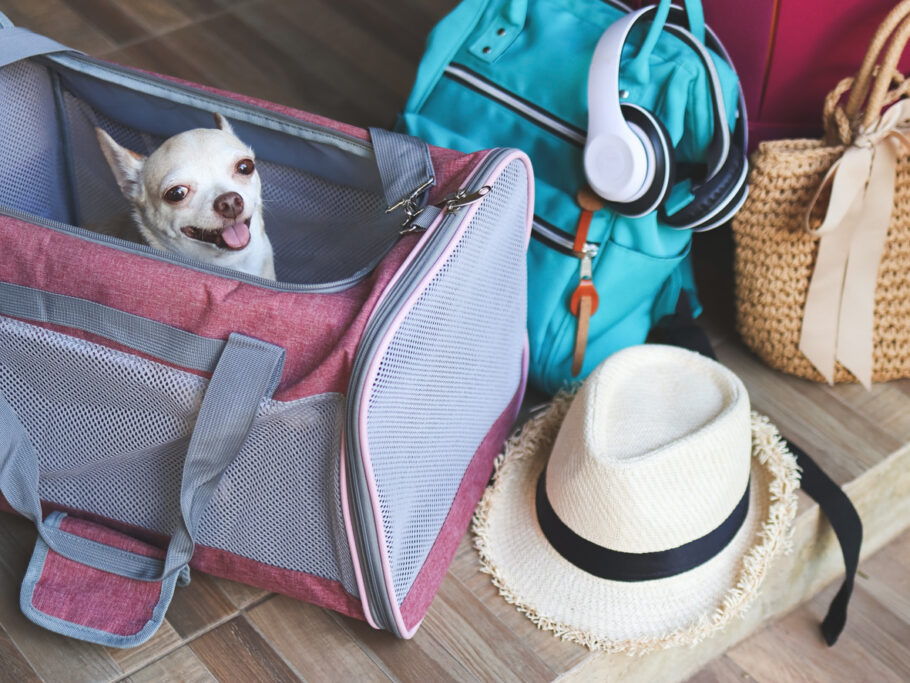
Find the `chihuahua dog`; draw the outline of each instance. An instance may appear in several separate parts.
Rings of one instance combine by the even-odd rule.
[[[262,215],[261,185],[252,150],[235,136],[231,127],[224,117],[215,113],[216,128],[187,130],[166,140],[160,147],[147,157],[120,146],[103,130],[96,128],[96,134],[102,151],[122,192],[132,206],[134,219],[143,238],[152,247],[179,253],[215,265],[223,266],[265,278],[275,279],[272,247],[265,231]]]

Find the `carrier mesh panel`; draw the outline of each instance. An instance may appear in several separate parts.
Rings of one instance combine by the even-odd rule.
[[[64,164],[61,157],[61,144],[50,77],[45,69],[25,61],[21,61],[0,69],[0,101],[4,110],[0,126],[0,207],[10,207],[55,220],[68,221],[66,206],[66,187],[63,174]]]
[[[428,554],[447,515],[468,464],[495,420],[500,416],[518,388],[525,335],[526,299],[525,254],[527,207],[527,180],[525,166],[517,161],[510,164],[480,206],[458,246],[406,316],[387,351],[368,400],[367,437],[397,599],[401,604]]]
[[[0,317],[0,389],[30,436],[40,459],[41,498],[166,534],[173,530],[179,514],[179,489],[186,447],[208,380],[158,363],[16,320]],[[198,527],[197,542],[278,567],[303,571],[342,583],[351,595],[357,593],[341,514],[338,475],[343,395],[324,394],[292,402],[263,401],[246,443],[224,477]]]
[[[274,250],[277,278],[281,281],[307,284],[330,282],[350,277],[372,267],[398,238],[400,216],[385,214],[385,203],[382,196],[356,188],[337,184],[288,166],[257,158],[257,168],[261,176],[265,226]],[[76,201],[82,226],[124,239],[141,242],[141,237],[130,216],[130,206],[121,193],[96,141],[94,126],[102,127],[122,146],[145,155],[150,154],[165,140],[119,123],[67,92],[64,96],[68,117],[73,157],[78,160],[75,166]]]

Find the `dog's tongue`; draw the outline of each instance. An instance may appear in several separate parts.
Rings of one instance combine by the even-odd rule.
[[[223,228],[221,235],[225,243],[232,249],[242,249],[250,242],[250,232],[248,226],[243,222],[239,222]]]

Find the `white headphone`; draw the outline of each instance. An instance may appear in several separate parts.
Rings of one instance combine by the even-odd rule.
[[[704,44],[681,26],[686,17],[682,8],[671,6],[665,30],[680,38],[700,56],[708,74],[712,95],[714,134],[708,149],[704,177],[692,179],[691,191],[695,199],[674,214],[668,215],[662,205],[674,184],[677,170],[670,136],[658,118],[642,106],[620,101],[619,75],[622,50],[633,27],[651,19],[658,7],[649,6],[624,16],[608,27],[599,41],[592,58],[588,82],[588,102],[589,122],[584,154],[584,167],[589,184],[617,213],[638,218],[659,208],[662,220],[672,227],[683,229],[706,230],[726,222],[745,201],[747,168],[745,156],[747,123],[741,88],[738,105],[738,118],[732,141],[720,81],[710,54]],[[729,56],[709,28],[705,34],[711,47],[730,64]]]

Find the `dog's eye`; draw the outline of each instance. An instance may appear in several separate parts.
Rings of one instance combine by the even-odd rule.
[[[255,165],[252,159],[241,159],[236,165],[235,168],[237,172],[243,175],[251,175],[255,169]]]
[[[189,188],[185,186],[175,186],[168,189],[163,196],[166,201],[173,203],[178,203],[185,199],[189,192]]]

